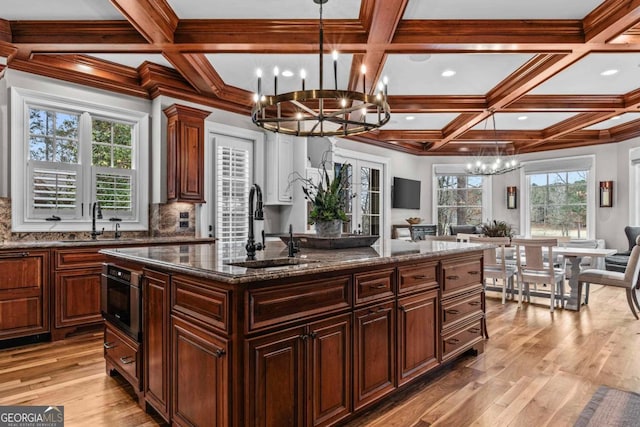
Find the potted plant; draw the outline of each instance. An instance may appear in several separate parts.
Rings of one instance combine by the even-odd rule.
[[[332,179],[326,167],[326,162],[323,162],[320,171],[320,179],[318,183],[310,179],[297,178],[303,182],[303,191],[307,199],[312,203],[312,208],[309,214],[309,223],[316,225],[316,234],[320,237],[340,237],[342,229],[342,223],[348,220],[345,210],[348,197],[348,175],[351,168],[351,164],[344,164],[338,169],[336,177]]]
[[[494,220],[489,222],[482,225],[482,231],[485,236],[490,237],[513,237],[513,233],[512,228],[507,222],[503,221]]]

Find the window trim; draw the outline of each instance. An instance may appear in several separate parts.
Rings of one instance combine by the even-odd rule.
[[[11,114],[10,119],[11,151],[11,162],[12,228],[12,232],[57,232],[90,231],[91,225],[90,209],[84,209],[83,219],[49,222],[39,219],[28,219],[26,216],[28,208],[27,186],[29,175],[27,164],[29,157],[29,145],[27,144],[28,114],[29,107],[37,107],[90,115],[94,117],[129,123],[133,126],[134,147],[132,157],[132,168],[136,172],[138,181],[135,189],[137,208],[133,218],[123,219],[121,229],[127,231],[148,230],[149,192],[144,190],[149,186],[149,114],[144,112],[98,104],[82,100],[16,87],[10,87]],[[80,203],[91,203],[95,193],[92,185],[85,185],[83,192],[79,194]],[[83,179],[92,181],[93,167],[84,165],[90,155],[79,158],[79,165],[87,175]],[[78,133],[88,131],[81,126]],[[89,128],[89,141],[91,140]]]
[[[637,192],[640,192],[640,147],[636,148],[629,149],[629,221],[629,225],[640,225],[640,197]]]
[[[595,189],[596,175],[596,155],[586,155],[584,156],[575,156],[560,158],[548,159],[523,162],[523,166],[520,170],[520,185],[523,190],[521,196],[522,204],[522,208],[520,212],[521,230],[522,234],[527,237],[531,237],[530,214],[530,207],[529,180],[527,175],[536,174],[582,170],[588,170],[587,189],[587,226],[588,234],[584,239],[595,239],[596,234],[596,223],[595,219],[596,213],[596,193]]]

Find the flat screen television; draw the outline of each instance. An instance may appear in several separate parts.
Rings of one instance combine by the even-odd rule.
[[[420,191],[421,183],[420,181],[394,177],[393,181],[392,198],[392,208],[416,209],[420,209]]]

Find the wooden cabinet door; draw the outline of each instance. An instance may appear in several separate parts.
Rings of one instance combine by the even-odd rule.
[[[354,314],[354,396],[354,409],[356,410],[390,392],[395,388],[395,303],[393,301],[358,310]]]
[[[93,323],[98,323],[102,321],[100,302],[101,292],[101,268],[94,268],[80,270],[60,271],[55,274],[55,303],[54,307],[55,317],[55,327],[58,328],[73,326],[85,325]]]
[[[307,338],[305,327],[298,327],[262,337],[250,340],[248,346],[249,383],[247,385],[245,397],[247,410],[245,425],[253,427],[274,427],[303,426],[304,420],[305,396],[305,368],[304,351]]]
[[[169,340],[169,289],[170,275],[145,269],[143,279],[143,336],[144,372],[143,379],[144,383],[145,401],[154,407],[165,419],[169,420]]]
[[[351,376],[351,314],[346,314],[311,324],[308,328],[309,334],[309,366],[307,370],[309,390],[308,420],[307,425],[316,426],[330,425],[345,417],[352,411],[351,400],[352,393]]]
[[[211,113],[193,108],[174,104],[163,111],[168,117],[167,132],[167,201],[178,201],[200,203],[204,202],[204,149],[205,133],[204,119]]]
[[[172,316],[172,388],[171,392],[172,398],[171,420],[174,425],[189,426],[216,426],[220,427],[232,425],[229,419],[228,397],[230,393],[228,365],[228,341],[204,329],[196,327],[177,316]]]
[[[0,339],[32,335],[49,331],[49,251],[45,250],[36,251],[0,251],[0,271],[2,275],[0,282]]]
[[[401,385],[422,374],[438,365],[438,347],[439,337],[437,301],[438,297],[438,290],[433,290],[416,295],[402,298],[398,300],[398,385]]]

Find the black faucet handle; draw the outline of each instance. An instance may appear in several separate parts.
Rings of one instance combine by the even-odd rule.
[[[265,233],[264,228],[261,232],[262,242],[262,249],[265,249],[266,248],[265,237]]]

